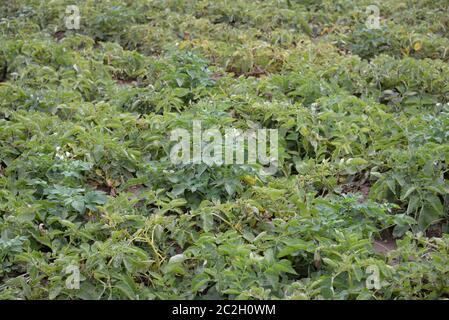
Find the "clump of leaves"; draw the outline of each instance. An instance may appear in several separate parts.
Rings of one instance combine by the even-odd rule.
[[[0,3],[0,240],[0,299],[448,299],[449,127],[448,17],[443,1],[420,1],[408,6],[393,0],[381,2],[380,30],[369,29],[365,26],[367,1],[221,1],[80,1],[81,29],[67,30],[64,23],[66,1],[15,0]],[[270,178],[259,174],[253,165],[208,166],[204,164],[173,165],[170,160],[170,131],[179,128],[191,130],[193,120],[201,120],[204,128],[277,129],[279,134],[279,170]],[[75,267],[80,271],[80,290],[66,288],[67,272]],[[366,285],[373,270],[378,271],[379,287],[372,289]]]

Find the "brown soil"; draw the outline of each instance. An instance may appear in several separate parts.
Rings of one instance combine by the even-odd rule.
[[[223,77],[223,74],[217,73],[212,73],[210,77],[211,79],[215,81]]]
[[[94,188],[100,191],[102,191],[114,197],[117,195],[117,191],[116,191],[115,187],[99,183],[95,181],[89,181],[88,184],[92,186]]]
[[[137,81],[132,79],[131,80],[117,79],[116,80],[117,84],[122,86],[131,85],[137,85]]]
[[[144,186],[142,185],[135,185],[130,187],[125,190],[126,192],[130,192],[134,194],[134,196],[136,196],[140,193],[143,188],[144,190]]]
[[[58,32],[54,33],[54,36],[57,42],[61,41],[65,36],[65,31],[56,31]]]
[[[380,253],[385,255],[389,253],[391,251],[396,249],[397,248],[396,241],[393,236],[392,231],[391,229],[387,229],[382,232],[379,239],[375,239],[373,243],[373,248],[375,252]]]
[[[429,227],[426,231],[426,237],[430,238],[434,237],[438,238],[441,238],[443,234],[443,225],[442,223],[438,223]]]
[[[255,66],[253,70],[247,72],[243,72],[243,73],[233,68],[230,68],[226,71],[232,73],[233,73],[235,78],[239,77],[243,75],[244,77],[248,77],[252,76],[258,78],[262,76],[267,75],[267,71],[258,66]]]
[[[365,202],[368,199],[370,191],[371,185],[368,181],[361,183],[361,184],[356,182],[348,184],[342,185],[342,193],[346,194],[347,193],[362,193],[362,198],[358,201],[361,203]]]

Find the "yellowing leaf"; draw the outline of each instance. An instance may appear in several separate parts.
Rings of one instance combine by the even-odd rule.
[[[254,186],[256,183],[256,179],[253,177],[249,175],[246,175],[242,178],[245,183],[249,185]]]
[[[418,42],[415,42],[413,46],[413,49],[416,51],[420,51],[422,48],[422,44],[419,40]]]

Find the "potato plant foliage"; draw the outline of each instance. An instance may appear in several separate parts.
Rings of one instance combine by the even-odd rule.
[[[448,231],[449,197],[449,8],[447,0],[387,0],[383,1],[297,0],[244,1],[116,0],[8,0],[0,3],[0,299],[449,299],[449,240]],[[191,127],[193,120],[201,120],[204,127],[279,129],[279,171],[273,176],[262,176],[254,165],[174,165],[170,160],[170,130]],[[68,29],[65,20],[67,5],[79,6],[80,29]],[[380,28],[368,28],[366,7],[375,2],[380,11]],[[79,289],[68,288],[66,281],[70,265],[79,268]],[[367,287],[372,268],[378,269],[379,287]]]

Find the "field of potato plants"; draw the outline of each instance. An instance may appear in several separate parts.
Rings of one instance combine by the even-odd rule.
[[[445,0],[189,0],[5,0],[0,2],[0,300],[83,299],[292,300],[352,300],[449,299],[449,2]],[[219,155],[225,142],[225,132],[260,132],[275,132],[277,138],[264,147],[276,150],[275,171],[266,172],[267,161],[248,161],[254,150],[249,141],[231,148],[231,159],[239,146],[244,150],[242,161],[205,162],[201,155]],[[194,133],[196,124],[201,124],[200,144],[187,140],[182,151],[172,132]],[[189,154],[192,147],[194,158],[175,162],[172,157]],[[215,138],[204,141],[207,131]]]

